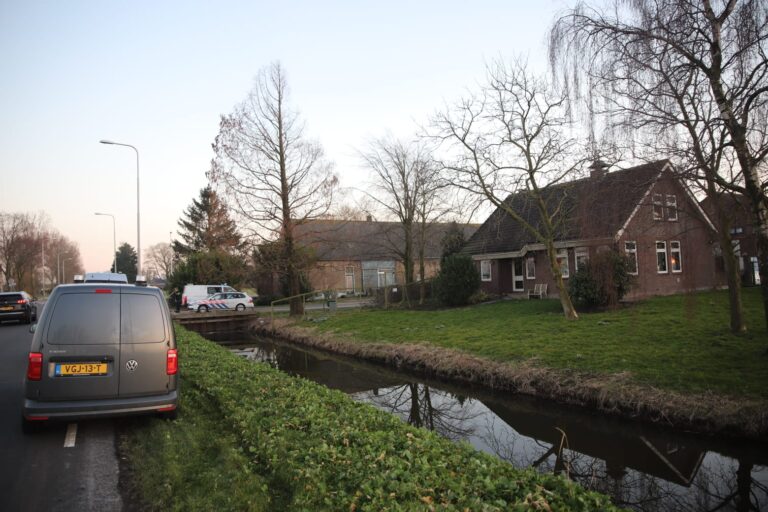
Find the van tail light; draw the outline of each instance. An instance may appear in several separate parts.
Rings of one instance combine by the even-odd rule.
[[[184,295],[182,297],[182,305],[187,305],[187,297],[188,296]]]
[[[41,353],[30,352],[28,360],[27,379],[31,381],[40,381],[42,376],[42,363],[43,357]]]
[[[178,355],[176,349],[171,349],[167,351],[167,356],[166,371],[167,375],[175,375],[178,371]]]

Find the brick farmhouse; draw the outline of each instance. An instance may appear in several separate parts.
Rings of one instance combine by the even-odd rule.
[[[588,178],[551,186],[545,189],[545,199],[549,208],[560,207],[562,212],[555,243],[562,275],[566,280],[599,251],[614,250],[628,257],[635,284],[627,298],[632,299],[712,288],[722,286],[724,279],[716,264],[717,247],[714,226],[695,198],[678,176],[668,159],[609,173],[605,164],[595,162]],[[551,297],[556,292],[543,245],[501,209],[497,209],[481,226],[467,243],[464,252],[470,254],[480,270],[483,288],[487,293],[524,296],[538,284],[546,284]],[[510,195],[506,200],[530,225],[540,225],[540,217],[526,192]]]

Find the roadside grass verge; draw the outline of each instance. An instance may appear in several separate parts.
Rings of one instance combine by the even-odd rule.
[[[635,384],[689,394],[714,393],[725,396],[752,398],[768,398],[768,337],[763,322],[758,288],[744,289],[745,315],[750,332],[742,336],[732,335],[729,330],[727,293],[722,291],[653,298],[615,311],[581,314],[578,321],[564,320],[558,300],[517,300],[435,311],[390,310],[342,311],[322,322],[303,324],[316,332],[337,336],[348,342],[386,344],[418,344],[458,350],[498,362],[516,364],[521,363],[591,375],[623,375]]]
[[[120,453],[129,459],[130,492],[139,495],[141,509],[171,511],[214,510],[269,511],[273,502],[264,479],[252,470],[250,458],[244,453],[234,434],[219,421],[216,408],[203,393],[182,379],[179,417],[174,421],[142,417],[128,419],[123,423]]]
[[[372,511],[427,510],[616,510],[605,495],[589,492],[562,478],[514,468],[509,464],[463,444],[455,444],[429,431],[412,427],[393,416],[366,404],[357,403],[342,393],[305,380],[289,376],[264,364],[247,361],[189,331],[177,327],[183,402],[177,422],[151,420],[127,432],[124,447],[146,503],[158,510],[262,510],[265,505],[271,510],[368,510]],[[218,470],[225,470],[215,483],[208,482]],[[236,501],[227,501],[234,492]]]

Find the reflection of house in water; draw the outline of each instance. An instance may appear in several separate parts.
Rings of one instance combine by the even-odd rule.
[[[518,401],[511,407],[499,402],[483,400],[485,405],[519,434],[557,446],[561,444],[562,436],[558,428],[567,435],[567,445],[570,450],[605,461],[608,475],[619,480],[629,468],[684,486],[689,487],[698,471],[706,451],[702,448],[681,444],[657,430],[641,425],[614,422],[601,417],[599,421],[592,421],[591,417],[582,413],[569,415],[567,411],[558,407],[553,410],[540,405]]]

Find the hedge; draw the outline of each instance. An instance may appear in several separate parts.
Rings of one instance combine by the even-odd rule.
[[[606,496],[585,490],[563,478],[520,469],[465,444],[456,444],[430,431],[412,427],[390,414],[354,400],[342,393],[303,379],[290,376],[266,365],[245,360],[189,331],[177,327],[180,355],[180,370],[184,383],[205,395],[217,410],[222,429],[234,434],[250,461],[250,471],[274,491],[281,506],[288,510],[360,510],[383,511],[410,510],[617,510]]]

